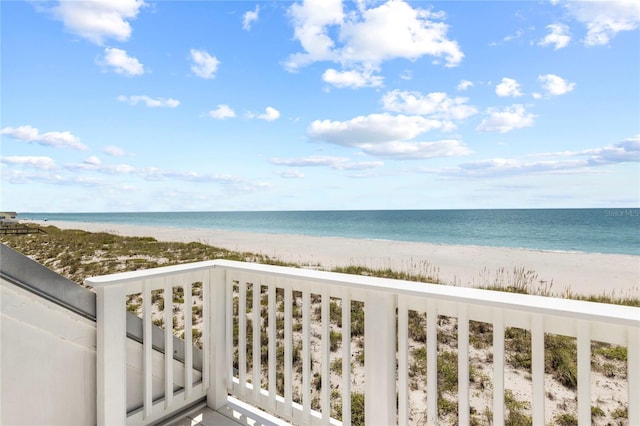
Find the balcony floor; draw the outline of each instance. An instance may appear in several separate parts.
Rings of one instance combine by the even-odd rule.
[[[190,411],[184,418],[170,422],[167,426],[238,426],[238,423],[219,413],[205,406],[205,407]]]
[[[259,425],[270,426],[288,426],[290,424],[258,409],[229,396],[226,405],[217,411],[211,409],[203,402],[201,406],[196,407],[185,413],[183,417],[168,422],[166,426],[229,426],[248,425],[255,426]]]

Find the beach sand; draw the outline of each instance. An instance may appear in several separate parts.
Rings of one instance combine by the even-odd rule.
[[[514,276],[514,268],[535,272],[534,288],[550,288],[551,294],[564,295],[568,292],[584,295],[599,295],[603,294],[626,297],[640,297],[640,256],[609,254],[555,252],[496,247],[451,245],[393,241],[241,232],[200,229],[125,225],[102,223],[47,221],[36,221],[40,225],[51,225],[64,229],[80,229],[91,232],[107,232],[120,235],[153,237],[161,241],[198,242],[235,251],[258,253],[287,262],[291,262],[307,267],[329,270],[335,267],[362,266],[374,269],[389,269],[435,277],[442,283],[463,286],[479,286],[497,283],[507,284]]]

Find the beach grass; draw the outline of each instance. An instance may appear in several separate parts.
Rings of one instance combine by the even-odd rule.
[[[208,260],[224,259],[285,266],[298,266],[263,254],[231,251],[196,242],[184,243],[159,241],[154,238],[124,236],[103,232],[92,233],[80,230],[63,230],[53,226],[41,227],[47,234],[9,235],[0,235],[1,242],[24,254],[73,281],[82,284],[87,277],[130,271]]]

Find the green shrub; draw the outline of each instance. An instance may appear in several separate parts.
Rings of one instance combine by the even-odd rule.
[[[342,339],[342,333],[335,331],[331,330],[329,335],[330,339],[330,351],[333,352],[337,350],[341,343]]]
[[[597,417],[601,417],[605,416],[605,412],[600,408],[596,406],[591,406],[591,414],[592,418]]]
[[[505,425],[516,426],[532,426],[532,418],[524,414],[523,411],[529,408],[529,403],[518,400],[510,389],[506,389],[504,396],[504,404],[508,413],[505,419]]]
[[[365,398],[363,393],[359,393],[353,392],[351,395],[351,424],[355,426],[356,425],[365,425]]]
[[[627,348],[622,346],[610,346],[608,345],[602,348],[598,348],[593,352],[598,355],[601,355],[610,360],[622,361],[627,362]]]
[[[570,389],[576,389],[577,385],[577,350],[574,338],[550,334],[545,334],[545,372],[553,375],[561,384]]]
[[[330,364],[330,371],[335,374],[339,376],[343,375],[342,374],[342,358],[335,358]]]
[[[567,413],[563,413],[555,417],[554,420],[555,424],[559,426],[578,426],[578,420],[576,416],[572,414]]]
[[[626,419],[628,415],[627,410],[625,407],[619,406],[621,407],[616,408],[615,410],[611,411],[611,415],[614,419],[618,420],[619,419]]]

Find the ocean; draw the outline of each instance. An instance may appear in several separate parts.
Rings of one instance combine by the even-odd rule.
[[[425,242],[440,244],[515,247],[535,250],[627,254],[640,256],[640,208],[614,208],[610,209],[494,209],[472,210],[373,210],[351,211],[267,211],[245,212],[141,212],[119,213],[19,213],[19,219],[52,220],[79,222],[98,222],[120,224],[210,229],[267,233],[346,237],[351,238]]]

